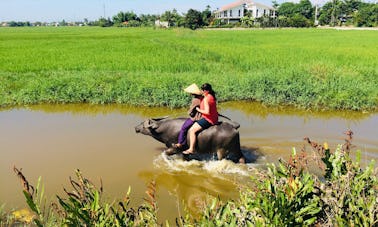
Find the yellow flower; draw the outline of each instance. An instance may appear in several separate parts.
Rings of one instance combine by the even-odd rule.
[[[13,211],[12,213],[15,219],[16,220],[27,224],[31,223],[34,218],[34,214],[30,211],[28,209],[24,208],[24,209]]]

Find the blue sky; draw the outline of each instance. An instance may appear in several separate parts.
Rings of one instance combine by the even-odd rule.
[[[122,11],[132,11],[139,15],[142,14],[161,14],[168,10],[177,9],[179,13],[185,13],[191,8],[201,11],[205,9],[208,4],[214,10],[224,5],[234,2],[235,0],[173,0],[169,1],[157,0],[64,0],[66,1],[58,0],[0,0],[0,21],[28,21],[32,22],[39,21],[45,22],[60,21],[64,20],[69,21],[81,21],[85,18],[92,20],[98,19],[102,16],[111,17]],[[271,5],[272,0],[257,0],[261,3]]]

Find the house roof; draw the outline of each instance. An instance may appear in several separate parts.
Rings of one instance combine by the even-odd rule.
[[[252,1],[250,0],[240,0],[235,2],[234,2],[221,7],[219,10],[219,11],[223,11],[239,6],[245,4],[252,3]]]
[[[223,6],[216,12],[220,12],[228,10],[244,4],[246,4],[247,8],[248,8],[254,5],[270,9],[274,9],[273,7],[269,6],[259,3],[255,2],[251,0],[240,0]]]
[[[264,8],[272,9],[273,11],[274,7],[263,4],[256,2],[251,2],[251,3],[246,6],[249,7],[254,5]]]

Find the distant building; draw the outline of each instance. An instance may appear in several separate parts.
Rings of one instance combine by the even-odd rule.
[[[234,2],[224,6],[219,9],[215,11],[215,18],[220,19],[224,22],[229,23],[239,22],[245,15],[248,11],[252,18],[259,18],[264,16],[275,17],[276,15],[275,10],[273,7],[269,6],[249,0],[242,0],[240,1]]]
[[[155,26],[158,27],[165,28],[169,28],[169,23],[167,21],[163,21],[157,20],[155,22]]]

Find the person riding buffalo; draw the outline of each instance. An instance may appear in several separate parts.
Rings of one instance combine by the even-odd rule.
[[[200,107],[195,108],[198,112],[202,114],[202,117],[191,126],[189,130],[189,137],[190,141],[189,148],[182,153],[185,154],[190,154],[194,153],[194,149],[196,142],[196,133],[206,129],[213,125],[218,124],[218,115],[215,92],[212,87],[209,83],[206,83],[201,86],[201,89],[204,97],[200,103]]]
[[[195,83],[184,89],[184,91],[192,95],[192,100],[188,113],[190,117],[186,119],[180,130],[180,132],[178,138],[178,143],[174,144],[173,145],[174,148],[181,149],[185,149],[184,147],[188,148],[187,147],[187,133],[189,129],[194,123],[196,121],[200,119],[202,114],[195,109],[200,106],[201,100],[203,99],[202,92]]]

